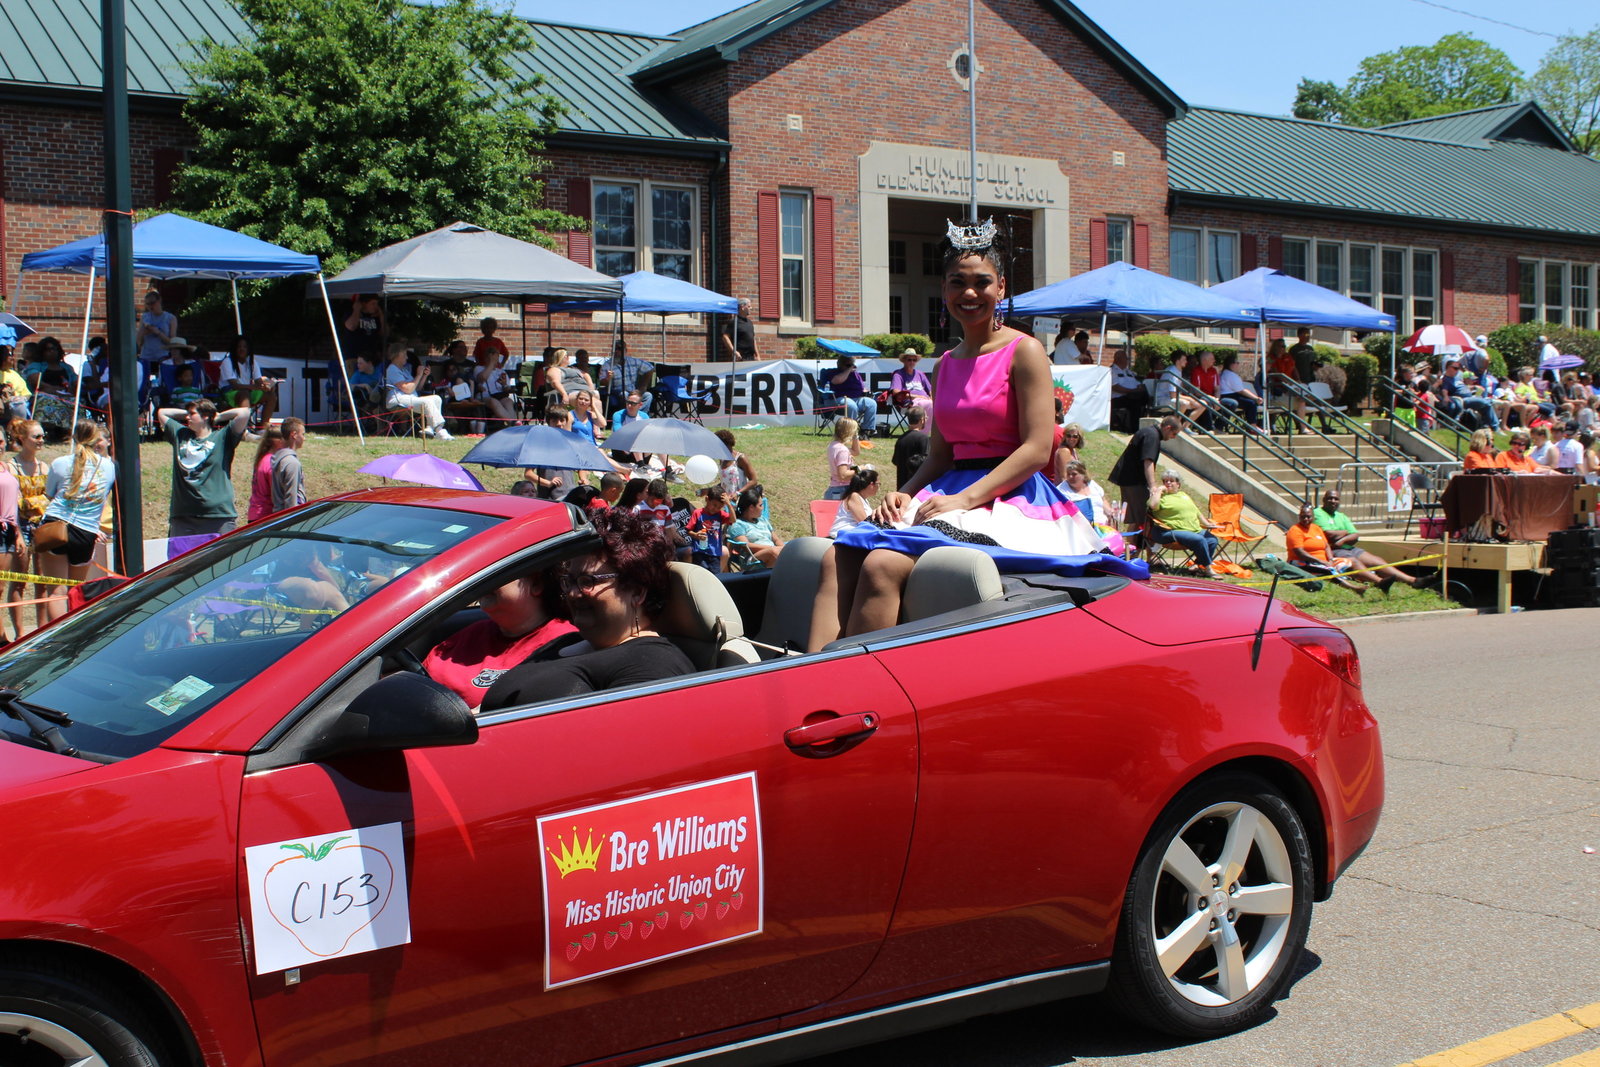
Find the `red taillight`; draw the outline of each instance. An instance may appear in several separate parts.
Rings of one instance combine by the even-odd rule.
[[[1354,645],[1346,635],[1335,629],[1289,628],[1278,631],[1280,636],[1292,646],[1315,661],[1350,685],[1360,688],[1361,682],[1359,659]]]

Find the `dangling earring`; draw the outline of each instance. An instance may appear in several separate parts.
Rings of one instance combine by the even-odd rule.
[[[1004,314],[1002,305],[997,301],[994,317],[994,329],[997,331],[1003,327]]]
[[[947,329],[948,321],[947,306],[941,302],[940,312],[938,319],[938,325],[941,330]]]

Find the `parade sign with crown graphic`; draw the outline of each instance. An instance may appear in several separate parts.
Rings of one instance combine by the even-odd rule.
[[[537,821],[544,884],[546,989],[642,966],[762,932],[762,854],[755,774],[749,773],[543,817]]]

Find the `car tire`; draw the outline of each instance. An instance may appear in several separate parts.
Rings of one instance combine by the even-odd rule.
[[[1113,957],[1109,993],[1119,1010],[1152,1029],[1184,1037],[1209,1037],[1246,1028],[1261,1022],[1293,975],[1305,944],[1310,921],[1315,866],[1308,836],[1295,809],[1267,783],[1251,775],[1224,774],[1192,784],[1169,804],[1150,833],[1134,867],[1125,896]]]
[[[42,965],[0,969],[0,1062],[50,1065],[54,1063],[102,1062],[109,1067],[169,1067],[177,1062],[167,1055],[154,1027],[139,1004],[75,969]]]

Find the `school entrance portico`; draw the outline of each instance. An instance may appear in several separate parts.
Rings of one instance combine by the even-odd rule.
[[[862,334],[898,331],[941,336],[936,320],[940,278],[937,266],[929,266],[929,254],[936,259],[947,219],[958,221],[967,213],[969,158],[964,150],[874,141],[860,158],[859,198]],[[1069,181],[1056,160],[981,153],[977,157],[980,216],[993,215],[1004,228],[1009,217],[1011,235],[1019,253],[1012,262],[1012,290],[1022,292],[1070,274]]]

